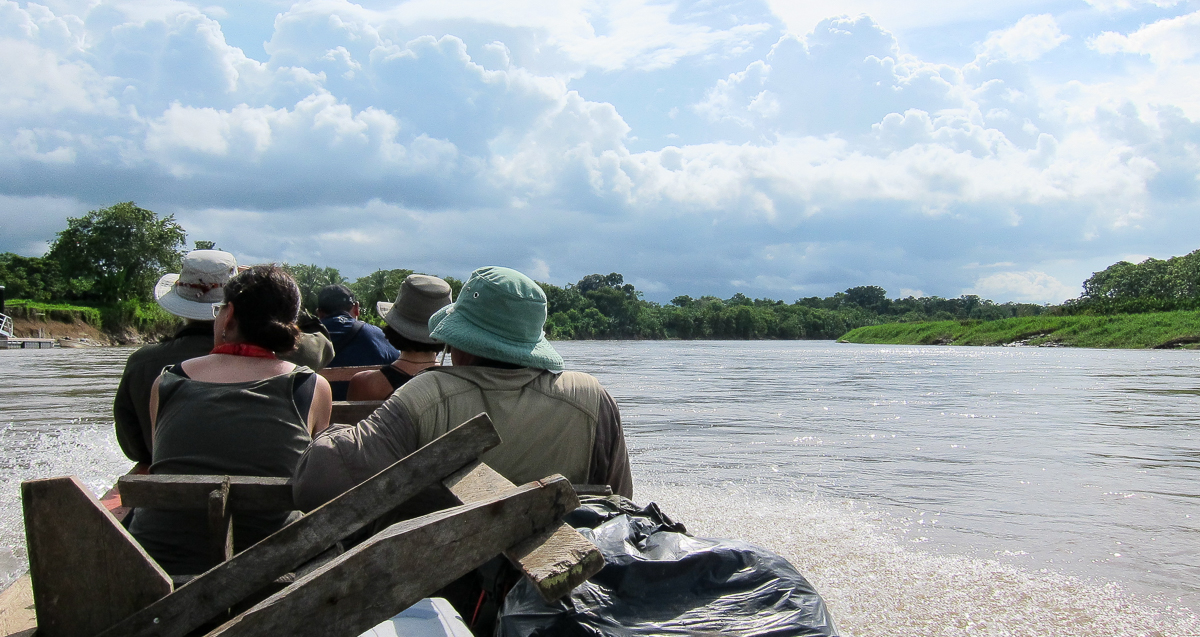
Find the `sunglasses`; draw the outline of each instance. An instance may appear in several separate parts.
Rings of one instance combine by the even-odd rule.
[[[219,312],[229,303],[226,300],[221,302],[212,304],[212,315],[214,319],[218,317]]]

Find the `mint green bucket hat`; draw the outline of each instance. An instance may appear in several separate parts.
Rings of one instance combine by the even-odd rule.
[[[544,336],[543,328],[547,317],[547,300],[544,292],[531,278],[511,268],[489,266],[474,271],[453,304],[443,307],[429,318],[430,337],[471,354],[498,361],[539,369],[562,371],[564,361]]]

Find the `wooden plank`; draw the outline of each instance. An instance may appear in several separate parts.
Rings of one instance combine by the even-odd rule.
[[[220,488],[211,491],[208,498],[208,520],[210,539],[213,554],[217,562],[225,562],[233,556],[233,537],[232,508],[230,504],[230,477],[226,476],[222,482]]]
[[[290,478],[266,477],[184,475],[126,475],[119,478],[118,485],[123,506],[152,508],[168,510],[204,510],[208,508],[208,496],[213,490],[221,488],[223,481],[228,477],[230,485],[230,497],[234,512],[261,511],[288,511],[296,509],[292,496],[292,486]]]
[[[95,635],[171,592],[171,579],[74,476],[26,481],[21,486],[32,589],[35,602],[39,637],[74,637]]]
[[[604,558],[598,548],[569,525],[560,523],[545,532],[526,539],[504,552],[510,562],[530,579],[544,599],[549,602],[559,599],[602,569],[604,565]],[[515,488],[511,482],[482,462],[477,462],[464,468],[442,482],[463,504],[495,496]]]
[[[234,605],[299,565],[323,552],[338,541],[364,527],[425,488],[476,459],[483,452],[499,444],[500,440],[487,414],[480,414],[382,471],[366,481],[186,584],[170,595],[158,601],[105,632],[103,637],[178,637],[185,635],[225,609]]]
[[[119,489],[118,484],[114,484],[105,494],[101,496],[100,501],[109,513],[119,522],[123,522],[126,517],[131,513],[132,507],[125,505],[122,501]],[[138,463],[133,466],[128,473],[128,475],[143,475],[148,473],[148,466]]]
[[[327,380],[332,382],[341,381],[350,381],[355,374],[366,371],[378,371],[381,366],[377,365],[373,366],[324,367],[317,372]]]
[[[382,405],[383,401],[333,401],[330,422],[336,424],[356,424],[367,417]]]
[[[257,637],[263,635],[287,635],[295,637],[355,637],[467,573],[521,539],[549,527],[579,505],[570,483],[560,476],[513,489],[502,495],[395,524],[208,634],[208,637]]]
[[[0,637],[32,637],[36,629],[36,616],[30,575],[24,574],[8,586],[0,595]]]

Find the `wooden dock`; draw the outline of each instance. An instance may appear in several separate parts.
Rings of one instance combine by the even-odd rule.
[[[45,349],[57,347],[55,339],[31,338],[0,338],[0,349]]]

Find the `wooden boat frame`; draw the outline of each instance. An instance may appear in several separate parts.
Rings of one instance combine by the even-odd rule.
[[[97,637],[209,635],[227,637],[269,634],[355,637],[503,552],[549,601],[559,598],[600,570],[604,559],[596,547],[560,519],[580,504],[574,487],[560,475],[516,487],[477,458],[501,441],[487,415],[482,413],[235,556],[231,543],[232,517],[240,511],[295,509],[288,479],[225,476],[124,476],[118,481],[119,505],[180,509],[206,509],[218,565],[198,576],[170,578],[142,549],[113,514],[72,477],[33,480],[21,484],[31,573],[0,594],[0,636]],[[438,484],[459,505],[390,525],[345,552],[336,551],[337,542],[374,524],[422,490]]]

